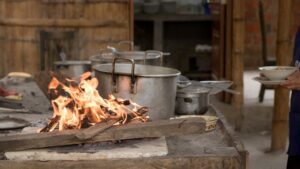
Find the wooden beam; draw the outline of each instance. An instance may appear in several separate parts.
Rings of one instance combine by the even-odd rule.
[[[1,19],[0,20],[0,25],[13,26],[33,27],[38,26],[57,27],[129,27],[128,23],[124,22],[116,21],[112,20],[102,21],[97,20],[77,19],[34,19],[30,18],[22,19],[15,18],[17,19],[7,18],[3,18]]]
[[[225,24],[226,28],[225,39],[225,52],[226,50],[225,59],[225,79],[229,80],[232,79],[232,73],[233,71],[231,66],[232,62],[232,32],[232,19],[233,21],[232,15],[233,11],[232,10],[232,0],[227,0],[226,7],[226,20]],[[232,99],[232,94],[225,93],[225,103],[231,103]]]
[[[134,13],[134,0],[130,0],[129,3],[129,40],[133,42],[134,42],[134,16],[135,18]],[[133,50],[135,49],[131,49],[129,50]]]
[[[81,140],[85,140],[90,139],[94,137],[105,130],[112,127],[113,125],[119,121],[120,120],[114,119],[113,120],[109,120],[109,121],[96,124],[95,125],[85,129],[80,130],[80,132],[75,135],[77,138]]]
[[[58,131],[47,133],[21,134],[13,135],[9,135],[0,137],[0,152],[1,152],[30,149],[33,148],[39,148],[59,146],[93,142],[105,141],[118,140],[130,139],[143,138],[149,138],[167,136],[181,135],[186,134],[201,133],[206,131],[206,121],[201,118],[192,118],[188,119],[164,120],[137,124],[129,124],[122,126],[118,126],[108,129],[102,133],[97,135],[91,139],[87,140],[82,140],[77,138],[76,135],[82,131],[80,130],[74,130]]]
[[[233,32],[233,38],[232,63],[231,68],[232,66],[232,79],[234,83],[233,88],[241,93],[240,95],[234,95],[232,99],[232,103],[237,109],[239,113],[239,116],[236,121],[236,129],[239,130],[241,129],[242,121],[243,118],[242,109],[244,97],[243,92],[243,83],[244,61],[245,40],[244,35],[245,37],[245,6],[244,1],[237,0],[233,0],[233,26],[232,25]]]
[[[126,3],[131,0],[42,0],[43,3],[91,3],[95,2],[93,3],[97,2],[110,3],[117,3],[115,2],[122,3]]]
[[[272,124],[272,134],[271,151],[275,151],[279,150],[284,151],[286,146],[288,131],[288,122],[289,100],[289,90],[282,88],[275,88],[274,112]],[[277,34],[277,42],[276,59],[277,65],[289,65],[292,59],[291,40],[291,36],[290,31],[292,24],[291,20],[292,20],[292,0],[279,0],[279,7],[278,18],[277,27],[278,25]]]

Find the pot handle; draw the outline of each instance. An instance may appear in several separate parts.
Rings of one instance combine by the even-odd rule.
[[[135,69],[135,63],[133,59],[123,58],[119,57],[115,57],[113,60],[112,76],[113,84],[113,92],[116,93],[118,92],[117,87],[117,82],[115,72],[115,65],[117,60],[120,60],[127,61],[131,62],[131,86],[130,93],[134,94],[134,90],[135,82],[136,80],[134,75]]]
[[[146,64],[146,61],[147,57],[150,53],[154,53],[159,55],[160,62],[160,66],[164,65],[163,64],[163,52],[154,50],[147,50],[145,53],[144,60],[144,64]]]

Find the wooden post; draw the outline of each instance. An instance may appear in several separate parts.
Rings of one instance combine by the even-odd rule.
[[[240,92],[242,94],[238,95],[234,95],[233,97],[232,104],[238,109],[239,115],[239,116],[236,121],[236,129],[240,131],[243,117],[242,113],[243,99],[243,81],[244,59],[244,47],[245,45],[244,40],[245,22],[245,18],[244,1],[236,0],[234,1],[233,2],[233,34],[233,38],[232,65],[232,79],[234,83],[234,89]]]
[[[129,40],[134,42],[134,4],[133,0],[130,0],[129,3]],[[132,48],[131,50],[133,50]]]
[[[272,134],[271,151],[285,150],[288,132],[288,122],[289,100],[289,90],[279,87],[275,89],[274,112],[272,124]],[[290,32],[292,16],[292,0],[279,0],[278,24],[277,39],[277,48],[276,53],[277,65],[290,65],[292,57],[291,46],[291,39]]]

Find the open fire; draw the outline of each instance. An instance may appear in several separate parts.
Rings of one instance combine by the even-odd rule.
[[[121,98],[116,98],[111,94],[108,99],[101,98],[97,90],[98,84],[98,80],[91,76],[91,72],[87,72],[81,75],[79,84],[72,80],[67,78],[65,83],[59,81],[57,78],[53,77],[48,86],[49,92],[56,97],[51,102],[54,112],[53,116],[48,125],[40,130],[39,132],[50,132],[58,128],[58,130],[76,129],[85,128],[103,122],[113,121],[114,125],[121,125],[134,122],[146,122],[149,118],[146,113],[149,108],[138,105],[130,100],[125,100]]]

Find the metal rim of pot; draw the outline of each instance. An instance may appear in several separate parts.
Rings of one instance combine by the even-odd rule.
[[[133,59],[135,61],[143,61],[143,65],[144,63],[145,65],[147,60],[152,60],[159,59],[159,64],[162,65],[163,65],[163,52],[154,50],[148,50],[146,51],[123,51],[119,52],[120,57],[129,59]],[[91,56],[90,59],[90,61],[95,62],[99,62],[103,61],[108,62],[112,62],[115,57],[116,57],[115,54],[112,53],[111,50],[107,49],[102,49],[99,54]]]
[[[147,77],[172,77],[177,76],[181,73],[177,70],[172,68],[157,66],[149,65],[145,65],[133,64],[135,65],[134,76]],[[116,58],[115,62],[115,66],[117,66],[114,73],[122,75],[132,75],[132,71],[128,69],[127,70],[122,72],[119,69],[118,71],[118,66],[123,65],[121,66],[128,67],[132,68],[131,67],[134,61],[133,59],[123,58]],[[105,63],[107,64],[95,65],[94,64],[93,69],[104,73],[112,73],[113,65],[112,63]],[[120,60],[118,59],[126,60],[130,62],[132,64],[122,63],[116,63],[116,60]],[[142,71],[141,68],[147,69],[143,71]]]
[[[172,77],[177,76],[181,73],[178,70],[170,68],[157,66],[143,65],[136,65],[134,60],[132,59],[117,57],[115,57],[112,64],[101,64],[101,69],[99,68],[100,66],[93,66],[93,69],[105,73],[112,74],[112,78],[113,92],[116,93],[118,92],[117,85],[116,74],[121,75],[130,75],[131,77],[131,86],[130,93],[135,93],[134,91],[136,79],[136,76],[143,77]],[[117,70],[116,69],[116,65],[130,66],[132,71],[128,72],[121,72]],[[145,70],[145,68],[151,70],[152,73],[148,73],[142,72],[140,68],[142,66]],[[130,62],[132,64],[117,63],[116,64],[117,60],[121,60]],[[157,70],[161,70],[159,71],[157,73]]]
[[[90,65],[91,63],[91,61],[85,60],[69,60],[65,61],[55,61],[54,64],[58,66],[62,65],[61,66],[76,65]]]

